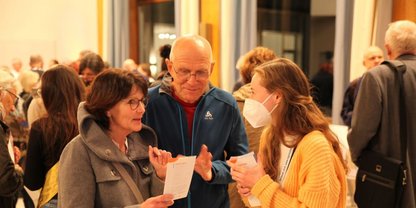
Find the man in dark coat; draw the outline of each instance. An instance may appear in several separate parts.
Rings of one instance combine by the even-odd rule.
[[[351,130],[348,136],[348,138],[352,159],[355,163],[366,148],[392,158],[400,159],[400,123],[399,90],[399,84],[394,71],[382,63],[364,74],[357,97],[353,113]],[[403,76],[404,93],[405,101],[405,111],[407,122],[407,165],[408,169],[407,176],[407,181],[401,206],[399,207],[416,207],[416,137],[416,98],[416,24],[411,21],[403,20],[405,21],[397,21],[390,24],[385,36],[385,46],[389,60],[398,60],[404,63],[407,68]]]

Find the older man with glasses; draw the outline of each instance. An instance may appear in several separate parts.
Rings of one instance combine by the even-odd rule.
[[[23,181],[22,176],[23,172],[21,167],[16,163],[20,158],[20,153],[16,147],[13,153],[13,155],[8,148],[9,139],[11,138],[10,133],[10,129],[4,122],[5,117],[13,111],[15,110],[14,104],[18,98],[14,92],[12,85],[14,79],[11,74],[0,70],[0,188],[0,207],[15,207],[18,196],[19,191],[22,187]]]
[[[245,154],[248,150],[247,137],[237,104],[231,94],[210,85],[209,78],[213,69],[212,50],[208,41],[201,36],[190,35],[179,38],[173,43],[170,58],[165,60],[169,73],[165,75],[161,84],[149,90],[149,100],[143,122],[152,127],[157,133],[159,147],[170,152],[175,156],[180,155],[197,155],[191,187],[187,197],[176,201],[173,207],[195,207],[204,208],[229,207],[229,198],[227,192],[227,184],[231,182],[229,168],[225,161],[228,157]]]

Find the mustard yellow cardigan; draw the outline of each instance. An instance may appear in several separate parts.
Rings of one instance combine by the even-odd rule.
[[[347,191],[346,178],[346,172],[341,162],[333,150],[333,149],[322,133],[318,131],[313,131],[305,136],[298,145],[293,156],[282,187],[278,182],[272,180],[269,175],[263,176],[252,188],[251,193],[261,201],[262,207],[280,207],[284,208],[295,207],[337,208],[342,208],[346,207],[346,195]],[[246,198],[244,201],[247,202]]]

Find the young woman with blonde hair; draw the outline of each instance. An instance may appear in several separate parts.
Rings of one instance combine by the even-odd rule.
[[[288,59],[280,58],[265,63],[256,68],[251,82],[253,94],[250,99],[246,99],[243,114],[250,124],[257,127],[266,126],[261,137],[259,154],[257,159],[258,165],[253,168],[247,168],[238,164],[237,159],[232,159],[228,162],[231,167],[232,178],[238,183],[238,192],[244,197],[254,195],[260,200],[262,207],[345,207],[346,201],[346,168],[341,153],[340,145],[335,135],[330,131],[328,122],[313,100],[310,94],[310,85],[308,79],[297,65]]]

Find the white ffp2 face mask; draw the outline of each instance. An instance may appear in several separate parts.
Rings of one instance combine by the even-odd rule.
[[[255,128],[263,127],[271,122],[271,114],[277,106],[276,104],[270,113],[265,106],[263,104],[268,101],[268,100],[272,95],[271,93],[261,104],[259,101],[252,99],[247,98],[245,101],[243,111],[243,115],[251,125]]]

